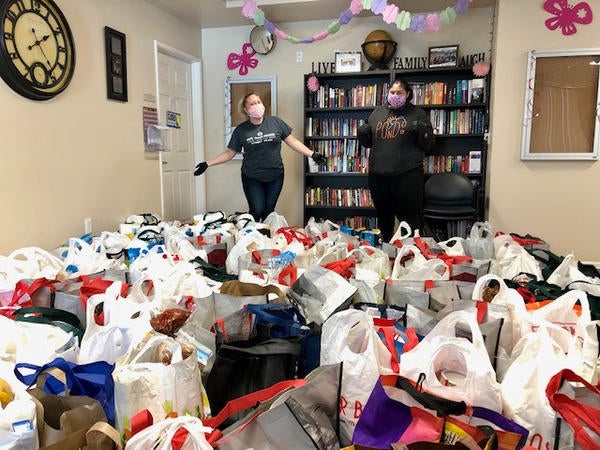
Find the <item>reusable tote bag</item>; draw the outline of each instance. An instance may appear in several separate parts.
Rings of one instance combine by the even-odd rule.
[[[115,386],[116,427],[126,440],[131,434],[131,418],[144,409],[148,409],[155,421],[186,415],[191,415],[199,417],[203,416],[202,385],[199,366],[194,351],[184,357],[181,345],[173,339],[165,336],[150,335],[148,339],[135,349],[124,355],[119,359],[113,375]]]
[[[392,355],[378,336],[371,315],[361,310],[349,309],[334,314],[323,324],[321,342],[321,365],[343,363],[343,369],[340,405],[340,444],[349,445],[357,422],[373,388],[381,375],[394,375],[391,365]]]
[[[586,450],[600,449],[600,388],[591,384],[570,370],[563,370],[551,378],[546,388],[546,395],[551,407],[559,414],[572,430],[575,440],[578,445],[574,448],[580,448]],[[577,383],[578,388],[572,383]]]

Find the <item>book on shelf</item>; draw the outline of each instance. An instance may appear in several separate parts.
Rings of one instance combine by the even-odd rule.
[[[471,105],[471,103],[483,103],[485,98],[485,79],[481,78],[470,79],[468,85],[468,101]]]
[[[469,154],[469,163],[468,165],[469,169],[469,173],[476,174],[482,173],[481,172],[481,161],[482,153],[479,149],[475,151],[470,151]]]

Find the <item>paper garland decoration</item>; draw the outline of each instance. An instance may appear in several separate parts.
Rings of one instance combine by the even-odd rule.
[[[560,27],[564,36],[568,36],[577,33],[575,23],[586,25],[592,22],[593,16],[591,8],[587,2],[581,2],[573,6],[569,4],[567,0],[546,0],[544,3],[544,9],[555,16],[546,20],[545,25],[548,29],[553,31]]]
[[[257,7],[256,0],[244,0],[242,11],[243,16],[253,20],[256,25],[263,26],[280,39],[295,43],[312,43],[323,39],[339,31],[342,25],[348,24],[354,16],[365,10],[370,10],[377,15],[381,15],[384,21],[389,24],[395,23],[397,28],[403,31],[409,30],[414,32],[431,31],[438,31],[443,24],[453,23],[458,15],[463,14],[467,11],[472,0],[458,0],[454,6],[450,6],[438,12],[422,13],[414,14],[405,10],[400,10],[395,4],[388,4],[387,0],[351,0],[349,8],[343,11],[336,20],[330,23],[327,29],[309,37],[301,39],[287,34],[276,26],[265,17],[264,11]]]

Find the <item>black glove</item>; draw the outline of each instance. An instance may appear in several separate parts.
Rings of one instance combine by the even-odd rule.
[[[195,176],[197,176],[201,175],[207,170],[208,166],[206,162],[200,162],[196,167],[194,173]]]
[[[369,124],[365,123],[359,127],[357,131],[357,135],[360,145],[366,148],[370,148],[372,145],[372,130]]]
[[[321,165],[326,165],[327,163],[327,157],[319,153],[315,152],[314,151],[311,157],[316,164]]]
[[[411,131],[413,131],[420,135],[423,135],[428,132],[430,128],[430,124],[429,124],[421,119],[412,122],[410,127]]]

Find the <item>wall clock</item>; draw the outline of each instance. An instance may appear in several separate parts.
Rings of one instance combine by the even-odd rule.
[[[53,0],[0,0],[0,76],[16,92],[32,100],[49,100],[64,90],[70,82],[75,69],[75,48],[70,28],[66,19]]]

